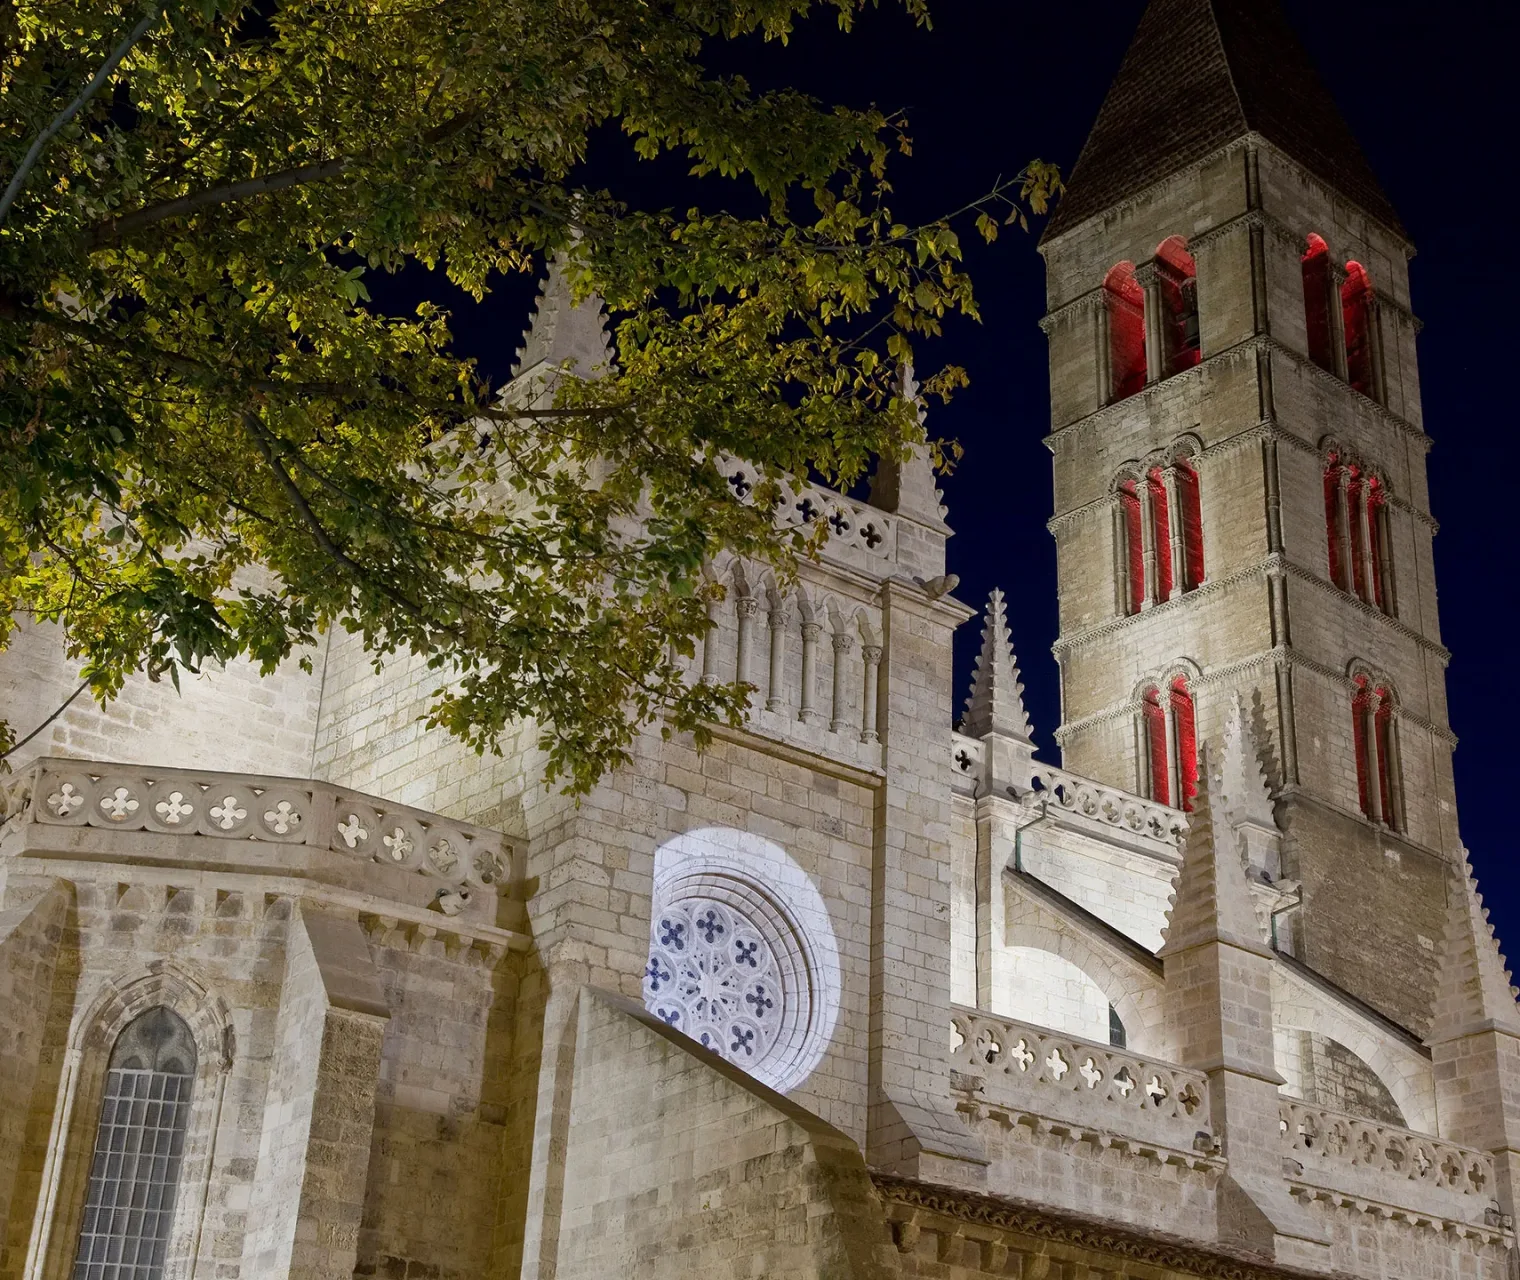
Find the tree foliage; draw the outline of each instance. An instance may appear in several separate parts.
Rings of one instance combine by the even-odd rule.
[[[953,218],[906,226],[892,217],[886,163],[907,141],[901,121],[712,73],[703,58],[716,41],[785,40],[812,9],[849,27],[861,0],[303,0],[287,3],[14,0],[0,19],[0,162],[9,185],[0,233],[0,591],[6,632],[21,615],[57,622],[101,701],[139,669],[158,679],[245,654],[269,671],[337,625],[357,634],[378,663],[401,651],[425,656],[440,676],[432,720],[484,749],[521,716],[542,725],[551,774],[580,789],[624,759],[637,728],[661,716],[682,730],[736,714],[746,691],[686,682],[671,654],[689,654],[708,623],[701,566],[722,548],[788,569],[807,540],[778,533],[764,502],[740,502],[715,463],[726,452],[754,461],[771,480],[813,474],[847,486],[874,455],[900,456],[922,433],[895,373],[916,337],[936,334],[947,312],[976,312]],[[375,272],[432,269],[478,298],[509,273],[538,270],[560,253],[579,297],[595,289],[612,317],[617,366],[594,380],[559,379],[553,396],[514,406],[451,346],[448,315],[434,304],[391,316],[369,299]],[[694,176],[718,183],[713,208],[645,209],[592,182],[598,146],[681,156]],[[1038,163],[964,211],[986,234],[1043,206],[1060,182]],[[960,375],[947,368],[925,385],[943,393]]]

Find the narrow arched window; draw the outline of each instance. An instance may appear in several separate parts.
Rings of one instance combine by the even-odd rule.
[[[1156,583],[1155,598],[1159,603],[1171,599],[1174,586],[1173,559],[1174,520],[1168,499],[1168,487],[1161,467],[1152,467],[1147,472],[1147,497],[1150,504],[1154,562],[1156,569]],[[1181,530],[1174,530],[1179,537]]]
[[[1118,484],[1119,514],[1119,534],[1121,541],[1120,569],[1124,579],[1122,601],[1125,612],[1130,615],[1140,612],[1145,600],[1146,584],[1143,519],[1139,487],[1134,479],[1123,479]]]
[[[1182,237],[1174,236],[1164,241],[1157,250],[1155,261],[1163,324],[1162,353],[1165,371],[1168,375],[1181,372],[1198,364],[1201,356],[1200,329],[1197,295],[1196,265]]]
[[[1394,615],[1393,564],[1388,511],[1388,489],[1381,477],[1359,462],[1333,450],[1327,455],[1324,477],[1324,491],[1329,573],[1333,584],[1390,615]]]
[[[158,1280],[163,1274],[185,1142],[196,1061],[195,1043],[186,1022],[162,1005],[140,1015],[121,1032],[110,1057],[72,1280]]]
[[[1110,270],[1104,282],[1104,298],[1108,320],[1111,379],[1111,401],[1121,400],[1142,390],[1146,384],[1147,374],[1144,296],[1132,263],[1122,261]]]
[[[1190,462],[1179,458],[1175,464],[1175,469],[1183,554],[1183,591],[1192,591],[1203,583],[1205,574],[1201,503],[1201,491],[1198,474]]]
[[[1144,692],[1141,705],[1142,735],[1145,751],[1146,785],[1143,789],[1152,800],[1169,805],[1171,801],[1169,745],[1167,709],[1162,705],[1159,689],[1152,687]]]
[[[1308,355],[1315,364],[1332,373],[1336,372],[1334,333],[1331,308],[1332,298],[1330,259],[1327,243],[1319,235],[1311,233],[1307,238],[1307,249],[1302,259],[1303,290],[1307,335]]]
[[[1172,681],[1170,700],[1175,729],[1178,808],[1191,812],[1197,791],[1198,768],[1197,759],[1196,722],[1194,703],[1185,677],[1179,676]]]
[[[1354,676],[1351,704],[1359,804],[1364,816],[1398,831],[1404,830],[1404,811],[1396,719],[1394,715],[1396,700],[1390,687],[1363,672]]]
[[[1347,262],[1345,282],[1340,286],[1347,368],[1347,380],[1354,389],[1371,398],[1378,399],[1376,388],[1373,318],[1373,290],[1366,270],[1359,262]]]
[[[1198,768],[1195,707],[1186,676],[1177,675],[1162,685],[1146,687],[1140,698],[1140,733],[1143,761],[1142,792],[1157,802],[1190,811],[1197,791]]]

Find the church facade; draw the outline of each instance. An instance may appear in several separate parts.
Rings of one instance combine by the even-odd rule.
[[[1458,835],[1436,597],[1406,232],[1275,5],[1256,0],[1152,0],[1044,240],[1060,600],[1061,767],[1037,759],[1001,592],[975,618],[946,573],[947,514],[925,460],[879,467],[866,503],[817,487],[793,491],[780,518],[830,527],[820,555],[790,587],[739,561],[710,566],[725,588],[691,678],[753,684],[749,717],[703,750],[655,731],[580,804],[544,787],[532,727],[484,758],[420,721],[437,676],[403,657],[378,670],[345,634],[267,679],[236,664],[170,691],[141,679],[104,710],[76,699],[13,759],[0,806],[0,1272],[3,1280],[460,1280],[604,1277],[1374,1277],[1509,1280],[1520,1169],[1520,1012]],[[519,395],[609,358],[598,304],[574,305],[551,270],[517,368]],[[77,683],[54,633],[30,627],[0,657],[0,684],[12,724],[41,723]],[[983,641],[968,696],[951,686],[951,637],[979,624]],[[736,501],[753,491],[753,469],[728,464]]]

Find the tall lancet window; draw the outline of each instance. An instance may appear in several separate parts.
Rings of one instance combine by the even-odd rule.
[[[1136,279],[1133,263],[1121,262],[1110,270],[1104,282],[1104,297],[1108,339],[1110,374],[1110,401],[1118,401],[1142,391],[1147,381],[1145,314],[1144,292]]]
[[[1186,675],[1178,675],[1142,691],[1140,704],[1141,792],[1157,802],[1191,812],[1197,790],[1198,770],[1195,706]]]
[[[163,1274],[188,1121],[196,1057],[192,1034],[183,1020],[161,1005],[142,1014],[122,1031],[110,1057],[73,1280],[158,1280]]]
[[[1329,576],[1336,586],[1391,616],[1395,612],[1392,547],[1387,488],[1381,477],[1360,462],[1333,448],[1327,453],[1324,486]]]
[[[1302,259],[1302,272],[1308,353],[1311,360],[1322,369],[1332,373],[1336,372],[1335,335],[1332,314],[1331,262],[1327,244],[1319,235],[1311,233],[1307,238],[1307,247]]]
[[[1347,367],[1347,380],[1354,389],[1371,398],[1378,399],[1376,379],[1375,323],[1373,289],[1366,270],[1359,262],[1347,262],[1345,280],[1341,287],[1341,298]]]
[[[1197,365],[1201,356],[1200,327],[1196,288],[1197,282],[1196,264],[1181,237],[1172,236],[1160,245],[1155,256],[1156,278],[1160,296],[1163,323],[1162,354],[1166,375],[1178,373]]]
[[[1204,556],[1200,483],[1194,460],[1187,452],[1178,452],[1169,462],[1165,455],[1120,474],[1115,483],[1116,507],[1115,540],[1119,611],[1128,617],[1148,606],[1165,603],[1199,587],[1204,582]]]
[[[1359,805],[1364,815],[1397,831],[1404,831],[1404,810],[1397,730],[1394,714],[1396,700],[1390,686],[1364,672],[1353,676],[1352,712],[1354,749],[1356,757]]]

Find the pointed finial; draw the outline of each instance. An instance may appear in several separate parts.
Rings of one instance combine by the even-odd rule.
[[[911,447],[908,456],[901,461],[881,457],[870,479],[869,502],[881,510],[899,514],[940,530],[945,530],[944,519],[948,509],[942,504],[942,494],[937,486],[927,446],[920,444]],[[920,396],[920,387],[911,361],[905,361],[900,370],[899,383],[902,398],[916,403],[918,419],[921,425],[927,416],[927,410]]]
[[[1219,788],[1218,778],[1212,776],[1206,751],[1200,755],[1199,777],[1173,900],[1159,955],[1163,957],[1204,943],[1219,942],[1263,954],[1271,954],[1261,937],[1261,928],[1245,869],[1232,844],[1221,855],[1215,829],[1214,794]]]
[[[1440,958],[1432,1022],[1427,1044],[1449,1041],[1491,1027],[1520,1036],[1520,1010],[1516,1006],[1516,995],[1469,863],[1465,858],[1449,886],[1446,926]]]
[[[967,699],[964,733],[980,739],[993,731],[1032,744],[1032,730],[1022,697],[1024,690],[1011,643],[1003,592],[996,588],[991,592],[985,614],[981,648],[976,660],[970,694]]]
[[[1256,736],[1239,690],[1233,692],[1224,730],[1221,758],[1220,809],[1232,825],[1248,823],[1275,830],[1276,826],[1270,788],[1261,762]]]
[[[534,313],[512,369],[514,379],[540,366],[559,368],[567,365],[579,377],[592,377],[612,366],[612,350],[605,326],[602,298],[593,293],[578,304],[574,303],[567,271],[568,257],[563,249],[554,256],[540,290]]]

